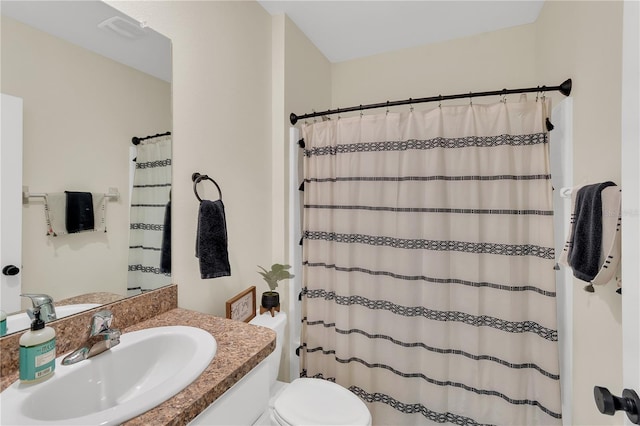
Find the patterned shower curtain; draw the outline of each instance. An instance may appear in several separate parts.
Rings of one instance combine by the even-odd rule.
[[[561,424],[561,413],[554,263],[552,193],[545,119],[548,106],[541,101],[484,105],[444,106],[423,112],[393,113],[325,121],[305,126],[303,282],[301,376],[329,379],[351,390],[368,404],[375,424],[542,425]]]
[[[170,229],[165,229],[165,217],[170,199],[171,181],[172,142],[170,136],[164,136],[159,138],[149,139],[141,142],[137,147],[137,154],[131,200],[129,241],[128,294],[135,294],[142,291],[155,289],[171,283],[170,270],[161,267],[163,240],[171,234],[165,234]]]

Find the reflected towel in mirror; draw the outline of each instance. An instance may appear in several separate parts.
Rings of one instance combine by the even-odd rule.
[[[67,195],[64,191],[59,193],[49,193],[45,194],[45,216],[47,227],[47,235],[52,236],[57,236],[72,233],[67,228]],[[93,228],[89,229],[81,229],[82,232],[89,231],[97,231],[106,232],[106,198],[104,193],[91,193],[93,212]],[[74,232],[80,232],[77,230]]]
[[[160,263],[160,272],[171,274],[171,200],[166,204],[165,211],[162,241]]]
[[[68,233],[74,233],[91,230],[94,230],[94,212],[93,207],[92,194],[88,192],[65,191],[66,199],[65,222],[66,229]]]

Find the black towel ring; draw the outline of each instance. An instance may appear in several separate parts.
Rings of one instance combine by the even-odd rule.
[[[193,187],[194,193],[197,199],[201,202],[202,202],[202,200],[198,194],[197,191],[197,185],[200,181],[204,180],[208,180],[212,182],[216,187],[219,193],[219,197],[221,201],[222,199],[222,195],[221,190],[218,184],[211,178],[207,175],[201,175],[200,173],[196,172],[192,174],[192,181],[194,182]]]

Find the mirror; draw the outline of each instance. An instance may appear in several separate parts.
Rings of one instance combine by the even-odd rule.
[[[170,270],[161,270],[158,260],[149,261],[147,257],[159,257],[170,190],[171,141],[169,136],[148,139],[134,147],[132,137],[143,138],[171,131],[171,41],[99,0],[78,2],[58,1],[2,1],[1,50],[2,69],[0,92],[23,99],[23,161],[22,184],[31,196],[24,198],[22,208],[22,266],[20,273],[23,293],[47,293],[57,302],[69,299],[73,303],[109,303],[132,294],[170,284]],[[50,225],[46,220],[44,194],[61,193],[65,191],[90,192],[94,194],[118,193],[118,197],[108,198],[105,203],[105,232],[86,232],[64,235],[47,235]],[[153,206],[159,219],[138,219],[130,225],[130,203],[133,169],[147,173],[157,162],[163,162],[169,174],[169,181],[161,184],[145,183],[139,187],[161,187],[165,198],[152,200],[144,194],[132,200],[134,205]],[[130,228],[149,230],[161,238],[155,245],[141,240],[129,243]],[[141,160],[144,147],[158,145],[168,139],[164,146],[165,160]],[[130,261],[131,245],[143,251],[143,259]],[[21,302],[23,310],[32,304],[26,299]],[[150,279],[138,277],[144,272],[155,277]],[[54,211],[49,197],[47,204],[49,213]],[[137,158],[137,170],[129,160]]]

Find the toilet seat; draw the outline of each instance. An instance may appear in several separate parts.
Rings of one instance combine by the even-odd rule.
[[[300,378],[295,380],[285,388],[274,403],[273,418],[278,424],[285,425],[342,425],[365,426],[371,424],[371,416],[365,404],[355,395],[343,387],[332,382],[320,379],[306,378]]]

